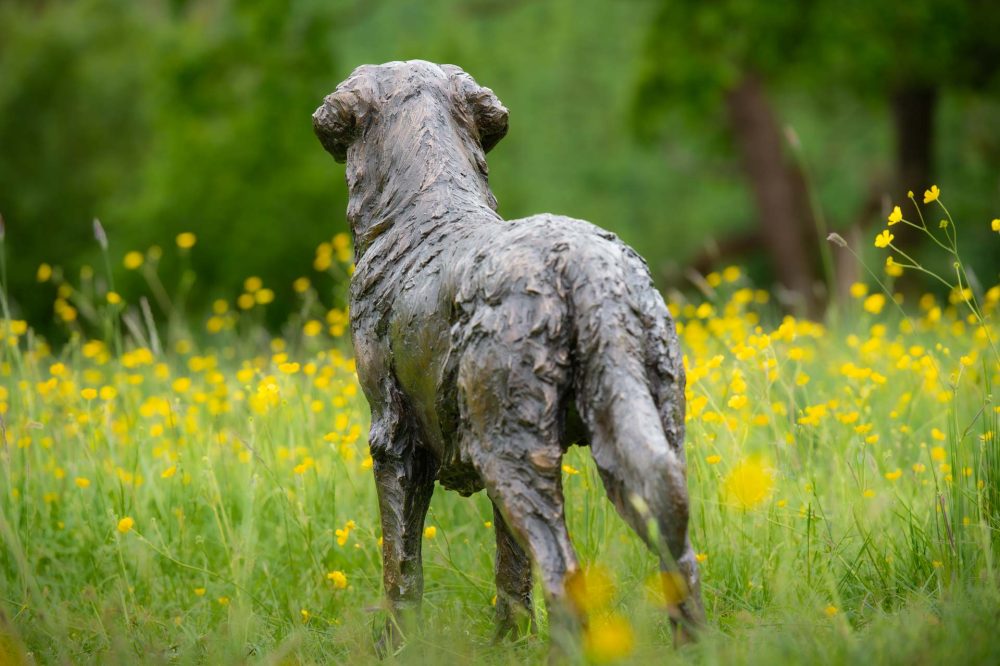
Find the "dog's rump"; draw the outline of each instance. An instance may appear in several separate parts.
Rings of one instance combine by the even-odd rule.
[[[503,403],[511,412],[509,421],[527,426],[550,422],[558,424],[561,445],[567,445],[566,427],[590,441],[596,433],[606,447],[628,428],[608,430],[606,402],[627,399],[649,405],[652,431],[632,430],[632,434],[649,436],[645,445],[666,456],[665,426],[670,426],[670,448],[679,449],[683,425],[683,372],[667,309],[654,287],[645,262],[613,234],[584,221],[549,215],[500,223],[489,241],[480,243],[455,270],[459,280],[454,302],[449,359],[438,393],[445,407],[457,402],[456,412],[439,414],[439,423],[454,424],[454,431],[443,433],[448,444],[441,459],[439,482],[466,495],[482,488],[470,448],[489,445],[459,430],[477,407],[461,389],[459,365],[483,366],[482,360],[474,357],[495,343],[511,352],[501,359],[507,366],[475,369],[473,382],[490,384],[490,391],[477,391],[478,399]],[[546,452],[542,459],[558,458],[563,449]],[[662,408],[662,421],[655,411]]]

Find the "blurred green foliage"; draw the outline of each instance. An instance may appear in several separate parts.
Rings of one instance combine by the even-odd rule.
[[[457,63],[494,90],[511,110],[511,133],[490,156],[493,186],[506,218],[551,211],[585,218],[616,231],[648,258],[658,279],[667,280],[710,240],[753,226],[754,213],[719,110],[719,95],[747,65],[763,72],[782,121],[796,127],[832,230],[854,223],[869,181],[892,168],[891,130],[884,87],[890,79],[917,74],[944,91],[938,123],[936,170],[956,218],[970,222],[968,257],[990,282],[998,267],[993,243],[982,243],[990,219],[1000,213],[1000,108],[996,102],[997,70],[990,32],[1000,13],[980,0],[864,3],[640,0],[582,3],[569,0],[146,0],[56,0],[0,4],[0,211],[6,220],[11,295],[18,310],[36,322],[50,317],[52,293],[35,283],[35,268],[43,261],[64,266],[70,276],[83,264],[101,265],[89,222],[98,216],[107,228],[119,284],[128,300],[140,287],[119,262],[125,251],[171,245],[177,232],[194,231],[195,307],[215,297],[234,298],[244,277],[257,274],[280,295],[271,313],[281,319],[296,276],[312,275],[312,248],[346,227],[343,170],[324,153],[311,132],[310,113],[357,64],[414,58]],[[167,251],[163,269],[177,271]]]

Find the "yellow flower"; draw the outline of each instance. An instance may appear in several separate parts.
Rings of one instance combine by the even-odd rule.
[[[437,530],[435,526],[428,526],[424,531],[424,538],[431,539],[435,538]]]
[[[117,527],[118,531],[123,534],[128,532],[134,527],[135,523],[134,519],[130,517],[124,517],[118,522]]]
[[[863,303],[863,306],[866,311],[875,314],[879,314],[882,310],[886,302],[886,298],[883,294],[877,293],[878,294],[873,294],[867,297]]]
[[[708,554],[704,553],[697,553],[695,557],[696,557],[696,561],[699,563],[704,563],[708,558]]]
[[[86,478],[82,477],[76,477],[74,480],[75,485],[80,488],[84,489],[88,488],[91,484],[90,480]]]
[[[747,399],[745,395],[735,395],[730,398],[728,402],[728,406],[733,409],[740,409],[746,405]]]
[[[888,217],[888,224],[891,226],[900,222],[903,218],[901,209],[898,205],[894,206],[893,210]]]
[[[713,465],[718,464],[722,459],[721,455],[711,455],[707,456],[705,460],[708,464]]]
[[[580,473],[577,469],[568,464],[562,464],[562,471],[568,475],[576,475]]]
[[[996,219],[993,219],[991,223],[991,229],[996,232],[1000,232],[1000,218]]]
[[[137,251],[130,251],[123,257],[123,264],[127,270],[134,270],[140,267],[144,262],[144,255]]]
[[[204,596],[206,592],[206,588],[202,587],[198,588],[194,588],[194,594],[197,596]]]
[[[185,250],[192,248],[196,244],[197,240],[195,234],[188,232],[183,232],[176,237],[176,243],[179,248]]]
[[[932,185],[929,190],[925,190],[924,194],[923,203],[926,204],[938,200],[940,193],[940,191],[937,185]]]
[[[940,446],[936,446],[931,449],[931,456],[932,460],[939,462],[945,460],[947,456],[946,452],[944,448]]]
[[[891,472],[888,472],[884,475],[887,480],[894,481],[899,479],[902,475],[902,470],[897,468],[897,469]]]
[[[875,247],[880,248],[884,248],[890,245],[890,244],[894,239],[894,235],[890,233],[888,229],[886,229],[876,236],[874,243]]]
[[[309,278],[305,277],[300,277],[293,282],[293,288],[295,292],[301,294],[307,291],[311,285]]]
[[[122,297],[118,293],[113,291],[109,291],[106,296],[106,299],[109,304],[114,305],[120,304],[122,301]]]
[[[341,250],[349,248],[350,240],[350,236],[345,232],[340,232],[334,236],[332,240],[332,247],[338,250]]]
[[[77,318],[77,310],[61,299],[58,299],[55,304],[55,309],[60,318],[64,321],[69,322],[75,321]]]
[[[263,284],[261,278],[256,276],[252,276],[247,278],[244,282],[244,287],[245,291],[252,294],[258,291],[262,288]]]
[[[323,324],[317,320],[309,320],[303,327],[303,334],[308,337],[314,337],[319,335],[323,329]]]
[[[46,263],[41,263],[37,270],[36,277],[37,281],[41,283],[47,282],[51,278],[52,274],[52,269],[50,265]]]
[[[335,530],[336,539],[339,545],[345,545],[350,536],[350,532],[356,527],[356,523],[352,520],[349,520],[342,529]]]
[[[850,292],[851,296],[858,299],[863,297],[867,295],[868,291],[868,287],[866,284],[859,282],[854,282],[850,287]]]
[[[176,465],[172,465],[166,469],[161,473],[161,478],[168,479],[174,476],[177,470]]]
[[[273,302],[275,295],[272,289],[262,288],[254,293],[254,299],[258,304],[265,305]]]
[[[634,633],[628,621],[617,615],[607,615],[607,616],[595,618],[590,621],[584,635],[584,647],[588,657],[598,663],[610,662],[628,656],[633,651],[635,642]]]
[[[336,589],[346,589],[347,585],[347,576],[341,571],[338,570],[327,573],[327,579],[331,581]]]
[[[300,612],[302,619],[303,623],[305,623],[309,621],[311,615],[309,611],[306,609],[301,609]]]
[[[724,486],[726,493],[731,501],[744,508],[751,508],[758,505],[766,500],[772,492],[774,485],[774,472],[761,458],[749,458],[735,467],[725,479]]]
[[[615,591],[613,581],[608,571],[603,567],[596,565],[583,569],[579,569],[569,574],[566,580],[566,592],[575,609],[584,614],[605,609],[611,605]]]
[[[832,605],[828,605],[824,610],[825,614],[829,617],[833,617],[837,615],[839,611],[837,607]]]
[[[885,270],[886,274],[892,277],[898,277],[903,274],[903,267],[899,264],[895,262],[893,256],[887,256],[885,264]]]
[[[217,599],[218,603],[223,606],[227,606],[230,602],[229,598],[225,596],[222,596]]]
[[[96,399],[98,395],[98,391],[96,389],[87,387],[89,388],[84,388],[81,392],[81,396],[86,400],[92,400]]]

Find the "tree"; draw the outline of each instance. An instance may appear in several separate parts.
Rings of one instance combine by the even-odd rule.
[[[819,304],[811,287],[822,277],[815,256],[816,225],[809,208],[801,171],[786,155],[779,129],[781,122],[769,94],[771,89],[794,85],[821,99],[840,87],[857,97],[886,105],[895,140],[893,185],[890,193],[877,181],[863,209],[864,218],[874,219],[880,191],[900,201],[908,190],[926,187],[934,181],[935,113],[943,92],[996,90],[1000,81],[1000,40],[1000,5],[982,0],[917,0],[902,4],[886,0],[852,3],[817,0],[794,3],[757,3],[747,0],[718,0],[706,3],[689,0],[664,0],[650,30],[635,103],[641,128],[656,124],[666,108],[676,101],[700,112],[725,108],[734,143],[756,201],[760,243],[766,247],[779,282],[798,293],[814,315]]]
[[[667,108],[678,102],[699,114],[722,108],[755,202],[760,241],[768,251],[777,280],[794,299],[793,308],[816,316],[821,308],[822,296],[814,286],[822,279],[818,261],[815,225],[803,177],[796,162],[786,155],[779,117],[770,101],[767,86],[803,46],[800,35],[807,29],[814,3],[759,3],[746,0],[724,0],[706,3],[695,0],[665,0],[650,28],[636,101],[639,129],[647,130]]]

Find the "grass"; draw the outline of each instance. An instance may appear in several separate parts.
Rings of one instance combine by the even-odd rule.
[[[55,311],[71,340],[55,350],[5,311],[0,359],[0,444],[0,663],[375,663],[371,637],[384,620],[376,497],[364,438],[368,416],[344,337],[345,311],[326,306],[309,280],[297,281],[292,291],[302,307],[277,338],[260,328],[261,312],[277,294],[251,278],[234,302],[219,302],[202,329],[171,312],[166,332],[156,330],[138,296],[121,297],[91,273],[75,284],[49,266],[38,276],[59,288]],[[779,317],[768,297],[733,268],[707,277],[704,300],[673,303],[688,365],[688,466],[693,508],[690,532],[701,562],[709,624],[698,644],[674,650],[665,612],[650,589],[657,563],[612,511],[586,449],[571,448],[563,467],[570,530],[583,563],[611,582],[591,607],[589,659],[700,664],[1000,662],[1000,596],[995,558],[1000,524],[997,385],[1000,369],[994,349],[1000,286],[976,294],[958,279],[944,301],[929,295],[894,309],[891,274],[878,276],[889,296],[857,284],[835,325]],[[492,645],[493,539],[489,501],[439,492],[434,496],[424,542],[426,585],[424,627],[390,663],[518,663],[543,661],[547,654],[543,604],[540,636]],[[315,269],[349,273],[350,248],[341,236],[317,250]],[[171,300],[155,273],[156,253],[126,258],[162,299]],[[195,238],[183,238],[181,253],[194,251]],[[187,275],[177,290],[192,288]]]

